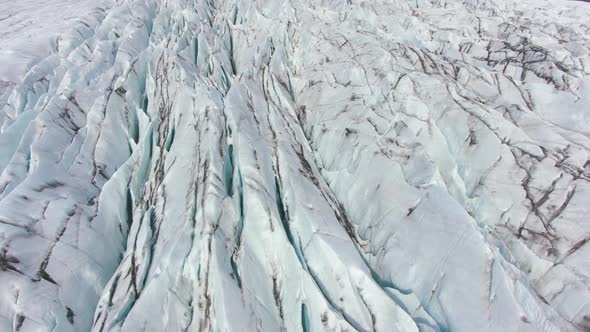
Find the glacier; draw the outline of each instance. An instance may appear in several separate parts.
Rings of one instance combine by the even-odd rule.
[[[37,1],[0,4],[0,96],[0,331],[590,331],[590,3],[560,0],[167,0]]]

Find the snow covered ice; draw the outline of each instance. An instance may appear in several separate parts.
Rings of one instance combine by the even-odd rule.
[[[0,3],[0,331],[584,331],[590,327],[590,4],[577,1],[545,0],[174,0],[20,1]]]

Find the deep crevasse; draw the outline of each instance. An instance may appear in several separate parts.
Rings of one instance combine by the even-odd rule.
[[[21,83],[5,83],[0,94],[0,330],[109,331],[276,330],[441,331],[546,331],[583,329],[590,327],[588,192],[590,148],[588,8],[577,3],[486,1],[252,1],[126,0],[82,19],[80,27],[62,37],[55,53],[33,66]]]

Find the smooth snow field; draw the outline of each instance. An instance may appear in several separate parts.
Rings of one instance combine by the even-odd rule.
[[[0,331],[172,331],[436,331],[440,332],[531,331],[590,331],[590,4],[581,1],[547,0],[203,0],[0,0]]]

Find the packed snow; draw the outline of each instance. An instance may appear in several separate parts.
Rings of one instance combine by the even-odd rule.
[[[0,166],[0,331],[578,331],[590,329],[590,68],[590,3],[554,0],[302,0],[164,0],[60,1],[0,3]]]

